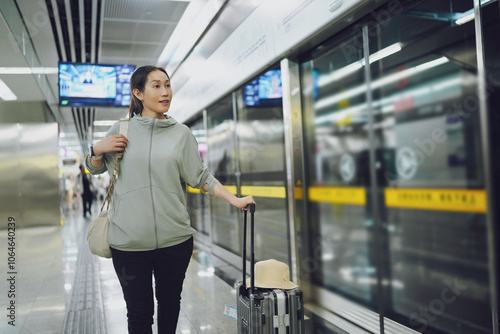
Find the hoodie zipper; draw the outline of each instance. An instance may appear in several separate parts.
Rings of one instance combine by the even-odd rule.
[[[158,239],[157,226],[156,213],[153,195],[152,173],[152,153],[153,137],[156,119],[154,119],[151,134],[150,140],[149,155],[149,176],[150,184],[151,200],[153,213],[153,217],[155,230],[155,235],[156,245],[155,249],[158,249]]]

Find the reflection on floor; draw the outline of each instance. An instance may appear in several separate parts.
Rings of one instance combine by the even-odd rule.
[[[15,312],[10,312],[14,318],[14,327],[6,320],[0,321],[0,333],[62,333],[66,310],[66,306],[69,302],[71,295],[71,288],[74,281],[78,249],[79,238],[85,223],[82,219],[74,219],[68,216],[66,225],[63,229],[59,226],[22,228],[22,222],[17,221],[15,235],[15,256],[13,267],[8,264],[7,257],[7,249],[1,252],[0,269],[3,274],[0,280],[0,291],[7,296],[7,291],[15,291],[8,300],[2,298],[2,310],[7,303],[15,305]],[[0,244],[7,248],[8,237],[7,230],[0,230]],[[6,280],[10,277],[14,277],[13,283]]]
[[[182,293],[181,310],[177,331],[178,334],[211,333],[236,333],[236,320],[224,315],[224,308],[226,304],[235,307],[235,291],[221,279],[214,275],[213,267],[205,267],[199,264],[196,260],[192,259],[187,271]],[[106,317],[107,334],[122,334],[127,332],[125,304],[123,300],[121,288],[115,274],[111,260],[100,259],[101,269],[101,278]],[[157,333],[155,324],[152,333]]]
[[[126,310],[120,285],[113,268],[111,260],[98,258],[91,255],[86,259],[84,254],[89,252],[84,237],[90,218],[81,218],[81,212],[64,210],[64,226],[40,227],[23,229],[18,223],[16,234],[16,256],[14,269],[8,269],[7,249],[3,252],[0,267],[4,277],[0,280],[0,292],[7,294],[10,289],[16,293],[11,299],[15,304],[15,309],[13,326],[8,323],[9,319],[0,322],[0,333],[46,334],[67,333],[95,333],[100,326],[92,321],[100,320],[98,314],[90,322],[89,313],[95,313],[98,302],[95,291],[101,291],[105,323],[105,333],[114,334],[122,334],[127,332]],[[193,258],[187,272],[182,295],[181,311],[177,333],[181,334],[208,333],[236,333],[236,320],[223,315],[225,305],[235,306],[235,290],[214,274],[214,269],[207,263],[201,265]],[[7,230],[0,230],[0,240],[2,245],[7,245],[8,239]],[[96,284],[91,265],[96,265],[98,274]],[[8,272],[16,274],[9,274],[16,281],[8,282]],[[2,308],[10,301],[2,298]],[[155,325],[152,332],[157,333]]]
[[[85,241],[85,233],[91,218],[82,218],[81,209],[73,211],[63,208],[63,226],[22,228],[19,222],[16,227],[15,243],[15,267],[9,268],[7,250],[0,252],[0,270],[4,274],[0,281],[0,291],[6,297],[10,291],[16,294],[8,298],[2,298],[1,306],[4,310],[4,319],[0,323],[0,334],[52,334],[67,333],[86,334],[95,333],[122,334],[127,333],[126,309],[121,289],[110,259],[103,259],[91,255]],[[195,249],[184,283],[179,321],[177,334],[211,333],[232,334],[236,333],[236,320],[223,314],[225,305],[236,307],[236,297],[233,284],[240,274],[239,270],[204,251]],[[306,321],[308,329],[306,333],[334,334],[342,332],[331,330],[317,321]],[[0,229],[0,244],[8,248],[8,231]],[[16,308],[10,311],[6,309],[13,302]],[[9,325],[9,311],[14,321]],[[157,333],[155,324],[152,333]]]

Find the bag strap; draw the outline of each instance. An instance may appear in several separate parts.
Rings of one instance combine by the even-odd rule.
[[[101,212],[102,212],[105,204],[107,203],[106,210],[109,210],[109,206],[112,200],[114,188],[114,181],[118,178],[119,170],[119,161],[123,158],[124,152],[117,152],[115,155],[115,161],[113,173],[111,176],[107,194],[105,199],[101,208]],[[128,132],[129,118],[121,118],[120,121],[120,126],[119,133],[126,137],[128,136]]]
[[[119,134],[121,134],[126,137],[128,136],[128,132],[129,118],[123,118],[121,119],[120,120],[120,125]],[[119,169],[119,162],[123,157],[124,152],[117,152],[115,156],[115,166],[113,174],[113,178],[115,179],[118,177]]]
[[[120,119],[120,125],[119,134],[121,134],[125,136],[126,137],[128,136],[128,132],[129,118],[124,118]]]

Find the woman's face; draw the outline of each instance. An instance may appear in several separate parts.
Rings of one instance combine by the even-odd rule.
[[[142,114],[143,117],[153,117],[161,119],[164,119],[163,114],[167,112],[169,109],[172,97],[172,90],[168,76],[163,72],[159,70],[155,70],[148,74],[147,80],[143,93],[136,89],[134,91],[134,95],[142,101],[144,108]]]

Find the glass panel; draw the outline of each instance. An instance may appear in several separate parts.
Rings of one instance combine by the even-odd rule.
[[[237,132],[240,170],[241,174],[241,196],[253,195],[257,203],[257,210],[255,224],[255,253],[256,261],[267,259],[274,259],[289,264],[288,222],[285,185],[286,179],[284,150],[284,137],[281,82],[281,71],[277,69],[271,69],[245,85],[237,93],[238,117]]]
[[[316,49],[301,66],[305,136],[305,152],[308,193],[308,210],[310,229],[310,260],[302,266],[302,270],[310,271],[313,282],[322,287],[338,293],[376,309],[376,271],[372,230],[373,226],[367,204],[367,195],[370,186],[369,169],[369,151],[367,106],[365,97],[366,87],[362,60],[363,55],[361,35],[351,31]]]
[[[208,235],[209,233],[209,223],[210,219],[209,200],[208,195],[205,195],[196,189],[188,188],[187,199],[188,208],[192,227],[196,229],[200,233]],[[207,142],[206,132],[202,118],[190,124],[190,128],[198,143],[198,149],[202,159],[206,164]]]
[[[234,128],[233,106],[231,95],[225,97],[212,106],[207,109],[207,121],[208,165],[209,169],[216,178],[226,187],[236,187],[235,168],[235,147],[233,138]],[[241,248],[239,241],[238,209],[215,197],[210,200],[211,204],[212,242],[217,245],[237,254],[241,254]]]
[[[465,22],[466,12],[473,8],[472,0],[432,1],[414,3],[401,14],[377,26],[370,27],[370,47],[374,124],[377,140],[373,143],[381,154],[377,163],[378,182],[382,190],[378,194],[381,218],[388,232],[388,252],[384,271],[388,283],[385,297],[386,315],[421,332],[432,333],[488,333],[492,330],[489,297],[485,198],[478,107],[474,21]]]

